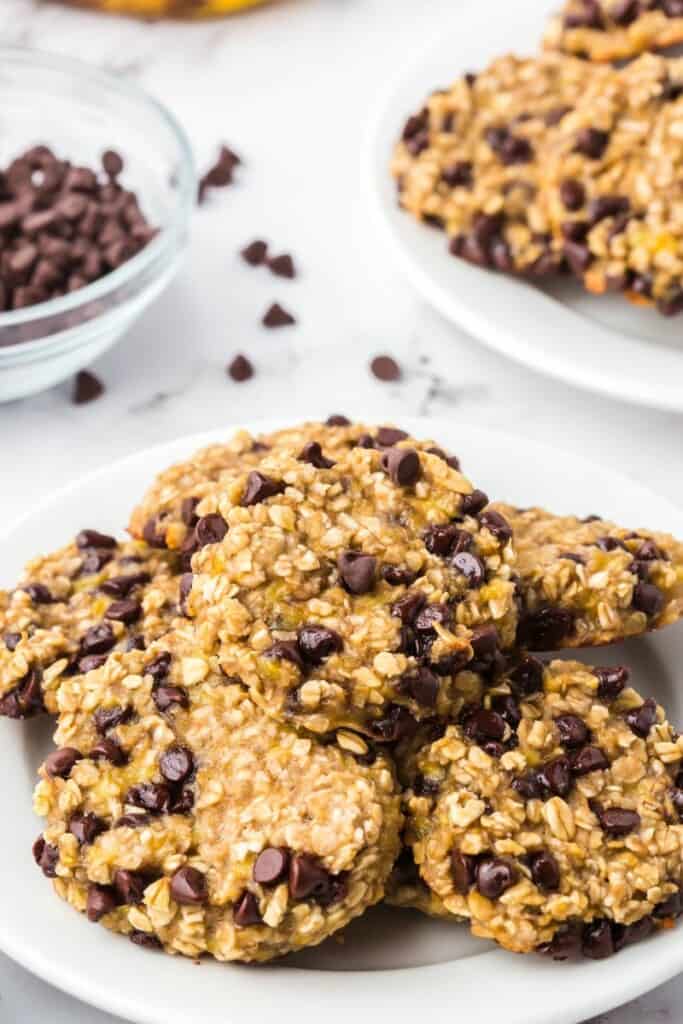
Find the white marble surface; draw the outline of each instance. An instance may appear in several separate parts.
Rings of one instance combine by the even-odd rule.
[[[683,505],[680,416],[647,411],[582,393],[507,363],[426,310],[388,262],[366,219],[361,177],[362,144],[370,103],[399,64],[433,35],[435,18],[454,17],[454,0],[290,0],[234,20],[194,26],[143,24],[63,10],[39,0],[4,0],[0,5],[0,41],[31,45],[89,59],[137,79],[171,106],[187,127],[200,163],[207,162],[219,140],[230,142],[246,159],[236,184],[195,215],[190,260],[178,280],[119,347],[102,358],[95,368],[108,387],[104,399],[83,408],[70,405],[68,384],[32,399],[0,407],[0,516],[5,524],[55,487],[128,452],[187,433],[262,415],[347,411],[374,419],[433,412],[545,440],[558,449],[576,450],[641,479]],[[0,955],[0,1023],[7,1024],[49,1020],[55,1024],[113,1024],[113,1019],[55,992]],[[617,1024],[683,1020],[683,980],[678,980],[602,1019]],[[302,274],[294,283],[245,267],[235,253],[256,235],[270,239],[276,249],[293,251]],[[380,385],[366,371],[369,356],[385,350],[399,356],[405,379],[396,385]],[[276,298],[298,315],[296,328],[270,333],[257,326],[263,310]],[[238,350],[250,354],[258,373],[249,384],[235,385],[223,373],[226,362]],[[514,443],[505,454],[514,459]]]

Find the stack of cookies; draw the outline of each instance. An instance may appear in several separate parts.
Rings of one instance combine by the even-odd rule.
[[[391,162],[402,206],[421,221],[447,232],[450,253],[477,265],[533,279],[560,273],[573,273],[591,293],[620,292],[637,304],[654,306],[668,316],[683,311],[683,60],[656,55],[647,51],[683,41],[683,4],[678,0],[569,0],[564,12],[551,21],[542,55],[536,58],[498,57],[483,73],[463,75],[450,89],[433,93],[422,108],[407,120]],[[604,63],[616,58],[637,58],[619,69]]]
[[[243,433],[163,472],[131,515],[128,542],[85,528],[67,548],[32,561],[14,590],[0,593],[0,714],[19,720],[44,712],[56,719],[55,747],[41,767],[33,805],[45,822],[32,855],[59,895],[82,913],[143,947],[224,960],[263,961],[318,943],[382,899],[453,920],[513,951],[602,957],[673,922],[680,910],[683,873],[683,743],[656,702],[630,688],[628,670],[540,658],[536,652],[603,645],[670,624],[683,614],[683,545],[670,536],[491,502],[461,474],[458,459],[433,440],[417,441],[398,428],[360,426],[338,416],[260,437]]]

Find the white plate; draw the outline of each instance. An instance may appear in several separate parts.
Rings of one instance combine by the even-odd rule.
[[[372,119],[364,170],[371,189],[370,203],[389,248],[422,296],[444,315],[490,346],[532,368],[581,387],[642,404],[676,410],[683,410],[683,318],[666,319],[652,310],[635,307],[619,296],[592,297],[577,282],[561,280],[541,289],[528,283],[474,267],[449,255],[445,234],[418,223],[397,205],[396,188],[388,170],[391,153],[408,115],[421,108],[429,92],[449,84],[464,72],[485,67],[496,55],[509,52],[530,56],[536,51],[548,14],[559,6],[558,0],[523,0],[499,6],[479,0],[465,0],[454,6],[452,21],[440,27],[438,42],[414,61],[413,53],[396,56],[396,66],[402,69]]]
[[[0,948],[39,976],[83,1000],[143,1024],[226,1024],[247,1019],[251,1024],[271,1024],[275,1018],[313,1024],[386,1019],[396,1024],[410,1024],[444,1007],[473,1024],[536,1024],[572,1024],[633,998],[677,973],[683,962],[683,928],[673,930],[604,962],[557,965],[535,956],[517,957],[471,939],[464,928],[385,908],[373,911],[349,928],[344,946],[331,939],[324,946],[268,968],[193,962],[145,952],[85,920],[57,898],[32,861],[30,845],[41,827],[30,808],[36,767],[49,748],[50,723],[38,719],[23,725],[0,720],[0,776],[3,780]],[[595,513],[681,533],[683,514],[672,505],[629,480],[579,459],[528,441],[492,433],[457,429],[446,420],[406,418],[401,424],[419,436],[433,436],[459,455],[487,493],[522,504],[541,502],[560,512]],[[155,472],[204,444],[227,437],[229,428],[156,447],[116,463],[61,490],[17,524],[0,541],[0,585],[11,585],[27,558],[64,543],[85,525],[121,534],[131,505]],[[599,653],[599,663],[629,662],[638,685],[670,707],[674,721],[683,721],[683,693],[677,687],[683,662],[683,630],[674,627],[657,636]],[[256,423],[255,430],[281,425]]]

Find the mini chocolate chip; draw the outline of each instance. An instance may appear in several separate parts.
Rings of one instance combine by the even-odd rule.
[[[609,134],[604,131],[590,127],[587,127],[580,130],[577,135],[575,149],[590,159],[598,159],[602,157],[609,142]]]
[[[479,517],[479,521],[481,526],[489,530],[500,543],[505,544],[512,539],[512,530],[506,519],[494,509],[489,509],[482,512]]]
[[[604,919],[598,919],[585,925],[583,929],[582,940],[582,952],[585,957],[598,960],[610,957],[615,951],[610,922]]]
[[[418,590],[414,591],[409,591],[391,605],[391,614],[400,618],[403,623],[407,624],[411,624],[426,603],[426,598],[423,592]]]
[[[297,636],[298,647],[304,660],[310,665],[317,666],[333,654],[342,650],[343,646],[343,641],[340,635],[333,630],[326,627],[314,624],[307,624],[299,629]]]
[[[185,865],[177,870],[172,876],[170,888],[172,897],[176,903],[183,905],[202,905],[208,898],[208,893],[205,874],[190,865]]]
[[[268,847],[259,854],[253,866],[252,875],[253,880],[259,884],[267,886],[279,884],[289,873],[289,851],[285,848]]]
[[[159,950],[163,949],[163,945],[161,941],[156,935],[138,930],[133,930],[127,935],[130,941],[139,947],[154,950]]]
[[[196,509],[201,500],[198,497],[190,496],[182,499],[180,510],[180,517],[182,521],[186,526],[191,527],[195,526],[198,520],[196,513]]]
[[[632,603],[635,609],[644,613],[650,618],[660,613],[664,605],[664,595],[660,589],[653,584],[640,582],[634,587]]]
[[[355,551],[344,551],[338,557],[337,564],[340,577],[346,590],[353,594],[360,595],[370,592],[375,587],[376,571],[376,557]]]
[[[48,755],[44,763],[45,770],[50,777],[67,778],[75,764],[81,759],[82,755],[77,749],[68,746],[57,749]]]
[[[324,456],[321,446],[318,442],[313,441],[306,444],[297,457],[299,461],[308,463],[319,469],[327,469],[331,468],[335,465],[334,461]]]
[[[560,185],[560,197],[565,207],[572,212],[579,210],[583,205],[585,201],[585,187],[576,179],[569,178],[562,181]]]
[[[457,162],[445,168],[442,172],[441,177],[444,182],[451,187],[470,187],[473,183],[473,164],[469,161],[457,161]]]
[[[294,641],[277,641],[262,653],[263,658],[288,661],[302,672],[304,671],[304,664],[302,656],[297,643]]]
[[[159,764],[160,772],[163,778],[172,783],[184,782],[192,773],[194,769],[194,759],[192,753],[188,748],[181,746],[172,746],[166,750],[160,759]]]
[[[609,702],[616,700],[627,684],[629,679],[629,669],[625,666],[615,666],[613,667],[606,667],[596,668],[592,671],[599,681],[598,690],[598,697]]]
[[[534,612],[524,615],[519,626],[519,639],[522,644],[534,650],[550,650],[560,647],[573,632],[574,620],[572,612],[567,609],[559,607],[543,607]]]
[[[452,613],[447,604],[429,604],[422,608],[414,619],[413,624],[416,631],[423,634],[433,634],[435,623],[439,623],[447,629],[452,620]]]
[[[32,716],[38,712],[45,710],[42,692],[42,673],[38,668],[33,668],[23,677],[19,684],[0,698],[0,716],[5,716],[11,719],[24,719]]]
[[[587,245],[582,242],[574,241],[566,241],[563,246],[563,254],[572,271],[578,278],[582,278],[584,272],[588,267],[592,261],[592,255]]]
[[[144,673],[152,676],[155,684],[159,684],[166,679],[170,670],[171,660],[171,655],[167,652],[162,652],[144,667]]]
[[[381,355],[373,358],[370,364],[370,368],[373,375],[379,380],[386,382],[394,382],[400,380],[402,375],[401,369],[398,363],[391,356]]]
[[[117,898],[114,889],[110,886],[106,886],[90,883],[88,888],[86,912],[88,920],[92,922],[96,922],[117,908]]]
[[[486,581],[486,571],[484,563],[478,556],[466,551],[461,551],[453,556],[449,563],[466,578],[469,587],[479,588]]]
[[[591,225],[594,225],[604,219],[629,212],[630,204],[628,198],[624,196],[618,196],[608,195],[606,196],[601,196],[591,201],[588,207],[588,217]]]
[[[29,583],[21,588],[26,592],[34,604],[46,604],[53,603],[55,599],[49,589],[44,585],[40,583]]]
[[[168,786],[163,783],[148,782],[139,784],[131,788],[126,795],[124,802],[141,808],[153,814],[161,814],[167,811],[170,801],[170,792]]]
[[[106,535],[94,529],[84,529],[79,532],[74,540],[79,549],[96,548],[117,548],[117,542],[115,538],[109,535]]]
[[[404,431],[398,428],[390,427],[384,427],[378,428],[375,438],[377,445],[383,448],[388,448],[393,447],[403,440],[407,439],[409,435]]]
[[[265,241],[259,240],[255,240],[242,249],[240,254],[246,263],[252,266],[258,266],[264,264],[267,258],[267,245]]]
[[[517,881],[518,874],[514,865],[509,861],[493,857],[487,857],[478,862],[476,884],[480,893],[485,897],[491,900],[496,900]]]
[[[570,771],[570,763],[567,757],[561,756],[542,765],[538,771],[537,776],[542,787],[554,795],[564,797],[568,795],[572,786],[572,781]]]
[[[640,828],[641,820],[639,814],[633,810],[615,807],[605,809],[599,808],[596,813],[602,829],[611,837],[623,837]]]
[[[627,712],[625,716],[625,720],[633,732],[641,738],[646,738],[649,734],[650,730],[657,720],[657,702],[649,697],[639,708],[633,709]]]
[[[149,582],[151,578],[148,572],[140,572],[138,573],[129,574],[113,577],[104,581],[99,588],[102,592],[110,596],[120,599],[126,598],[132,590],[139,586],[143,586]]]
[[[101,623],[101,624],[91,627],[82,638],[80,642],[80,650],[85,655],[96,655],[105,654],[109,652],[116,642],[116,637],[111,626],[107,623]]]
[[[291,898],[297,900],[311,899],[317,902],[325,902],[329,899],[332,881],[333,877],[313,855],[305,854],[296,854],[291,857],[289,867],[289,890]]]
[[[582,776],[598,770],[605,770],[609,768],[610,764],[609,760],[603,751],[598,747],[590,745],[574,751],[570,756],[570,764],[573,775]]]
[[[93,813],[90,812],[82,814],[76,814],[72,816],[69,822],[69,831],[76,839],[80,845],[90,845],[96,838],[96,837],[106,830],[107,826],[105,821]]]
[[[610,10],[610,15],[616,24],[624,27],[629,25],[638,17],[639,11],[639,0],[618,0],[612,6]]]
[[[115,828],[124,827],[137,828],[149,823],[151,819],[150,815],[145,813],[130,813],[124,815],[117,819],[113,826]]]
[[[351,425],[351,421],[345,416],[341,414],[331,414],[326,421],[326,425],[330,427],[343,427]]]
[[[116,766],[123,766],[127,761],[127,755],[116,741],[106,737],[99,740],[95,746],[93,746],[87,756],[94,760],[106,760]]]
[[[400,486],[413,486],[421,476],[421,465],[418,453],[415,449],[391,447],[382,456],[381,462],[383,468],[393,482]]]
[[[462,895],[466,895],[474,884],[476,877],[476,860],[473,856],[465,854],[455,848],[450,853],[451,874],[456,892]]]
[[[254,505],[283,492],[285,488],[284,484],[256,471],[251,471],[248,476],[244,493],[241,501],[241,505],[247,507]]]
[[[425,545],[430,553],[443,557],[467,550],[471,545],[473,539],[471,534],[452,523],[446,524],[436,524],[429,527],[425,530],[424,537]]]
[[[222,541],[228,531],[228,526],[222,516],[216,513],[212,513],[200,518],[197,523],[195,528],[195,532],[198,544],[202,547],[212,544],[216,544]]]
[[[261,321],[264,326],[272,329],[292,325],[296,323],[296,319],[276,301],[269,307],[263,316]]]
[[[142,615],[142,605],[137,600],[130,598],[113,602],[107,609],[104,614],[107,619],[120,622],[129,625],[139,620]]]
[[[589,730],[584,721],[576,715],[567,714],[557,718],[555,722],[560,734],[560,743],[566,748],[571,750],[584,746],[589,738]]]
[[[272,273],[283,278],[292,279],[296,277],[296,271],[293,259],[291,255],[286,252],[268,260],[267,264]]]
[[[510,727],[515,732],[521,720],[521,712],[519,706],[513,697],[508,694],[499,694],[494,697],[492,701],[492,707]]]
[[[159,711],[165,712],[175,705],[184,708],[189,707],[189,697],[186,690],[180,687],[164,685],[160,685],[154,688],[152,695],[155,705]]]
[[[460,509],[461,516],[465,516],[469,515],[476,516],[482,511],[489,502],[488,496],[482,490],[476,489],[469,494],[462,495]]]
[[[370,728],[372,735],[380,743],[395,743],[402,739],[409,738],[415,734],[418,724],[407,708],[396,705],[391,705],[385,718],[372,722]]]
[[[473,650],[474,656],[477,661],[484,661],[493,657],[498,649],[499,637],[497,629],[494,625],[490,624],[476,627],[472,630],[470,641]]]
[[[74,379],[74,384],[72,394],[72,402],[77,405],[86,404],[98,399],[105,391],[104,385],[96,375],[89,371],[82,370],[77,373]]]
[[[41,869],[44,875],[49,878],[56,878],[56,868],[59,861],[59,852],[57,847],[46,842],[42,835],[35,840],[32,849],[33,856],[36,863]]]
[[[600,538],[595,542],[597,547],[601,550],[606,552],[610,552],[620,548],[626,550],[625,544],[619,539],[608,535]]]
[[[148,882],[144,875],[138,872],[124,869],[118,869],[114,872],[113,879],[113,886],[117,895],[119,904],[127,905],[141,902],[143,898],[145,888]]]
[[[143,530],[143,538],[149,546],[155,548],[166,549],[167,546],[165,530],[162,524],[159,523],[156,518],[152,518],[145,523]]]
[[[246,890],[233,907],[233,920],[236,927],[240,928],[262,924],[262,919],[256,895]]]
[[[398,586],[402,585],[409,586],[417,579],[418,573],[406,568],[402,568],[398,566],[388,564],[383,566],[380,573],[385,582],[391,586]]]
[[[435,707],[440,686],[439,680],[435,674],[427,668],[422,666],[416,670],[405,673],[399,680],[399,687],[402,692],[406,693],[419,704],[426,707]]]
[[[15,651],[21,640],[21,634],[16,632],[8,632],[3,635],[3,641],[8,651],[13,652]]]
[[[106,663],[107,659],[107,655],[88,655],[78,660],[78,671],[83,674],[96,670]]]
[[[560,870],[558,862],[551,852],[547,850],[542,850],[531,854],[530,867],[533,883],[546,892],[558,891],[560,883]]]

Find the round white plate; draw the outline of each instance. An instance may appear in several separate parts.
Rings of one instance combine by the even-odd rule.
[[[408,115],[420,109],[430,91],[447,85],[466,71],[486,67],[496,55],[511,52],[527,56],[537,51],[546,19],[559,5],[558,0],[516,0],[515,4],[498,6],[476,0],[465,0],[455,5],[451,22],[439,26],[438,41],[415,61],[414,54],[397,55],[396,65],[402,72],[384,96],[372,121],[366,149],[365,176],[371,188],[370,203],[388,247],[421,295],[444,315],[489,346],[535,369],[584,388],[641,404],[675,410],[683,410],[683,317],[668,319],[649,309],[636,308],[618,295],[596,297],[584,292],[578,283],[564,279],[540,288],[529,283],[480,269],[448,255],[446,235],[417,222],[398,207],[395,183],[388,170],[392,151]]]
[[[142,1024],[226,1024],[246,1019],[252,1024],[271,1024],[275,1018],[313,1024],[388,1019],[397,1024],[408,1024],[448,1005],[458,1017],[479,1024],[525,1024],[573,1024],[639,995],[679,972],[683,961],[683,928],[673,930],[606,961],[556,965],[537,956],[517,957],[470,938],[465,928],[386,908],[375,909],[347,930],[344,945],[335,940],[268,968],[202,963],[145,952],[75,913],[57,898],[32,861],[31,843],[41,828],[30,807],[36,768],[49,748],[50,722],[35,720],[22,724],[0,720],[0,774],[4,789],[0,854],[3,881],[0,917],[0,948],[36,974],[81,999]],[[683,533],[682,512],[637,484],[576,457],[507,435],[454,428],[447,420],[407,418],[400,424],[418,436],[433,436],[463,459],[463,464],[490,495],[521,504],[543,503],[558,512],[599,513],[639,525]],[[31,511],[0,540],[0,585],[11,586],[28,558],[66,543],[81,527],[93,527],[122,534],[130,508],[158,470],[231,433],[229,428],[151,448],[71,484]],[[683,721],[683,690],[679,687],[683,655],[683,629],[673,627],[661,634],[599,653],[598,663],[629,662],[637,685],[663,702],[675,721]],[[251,429],[271,429],[281,424],[255,423]]]

